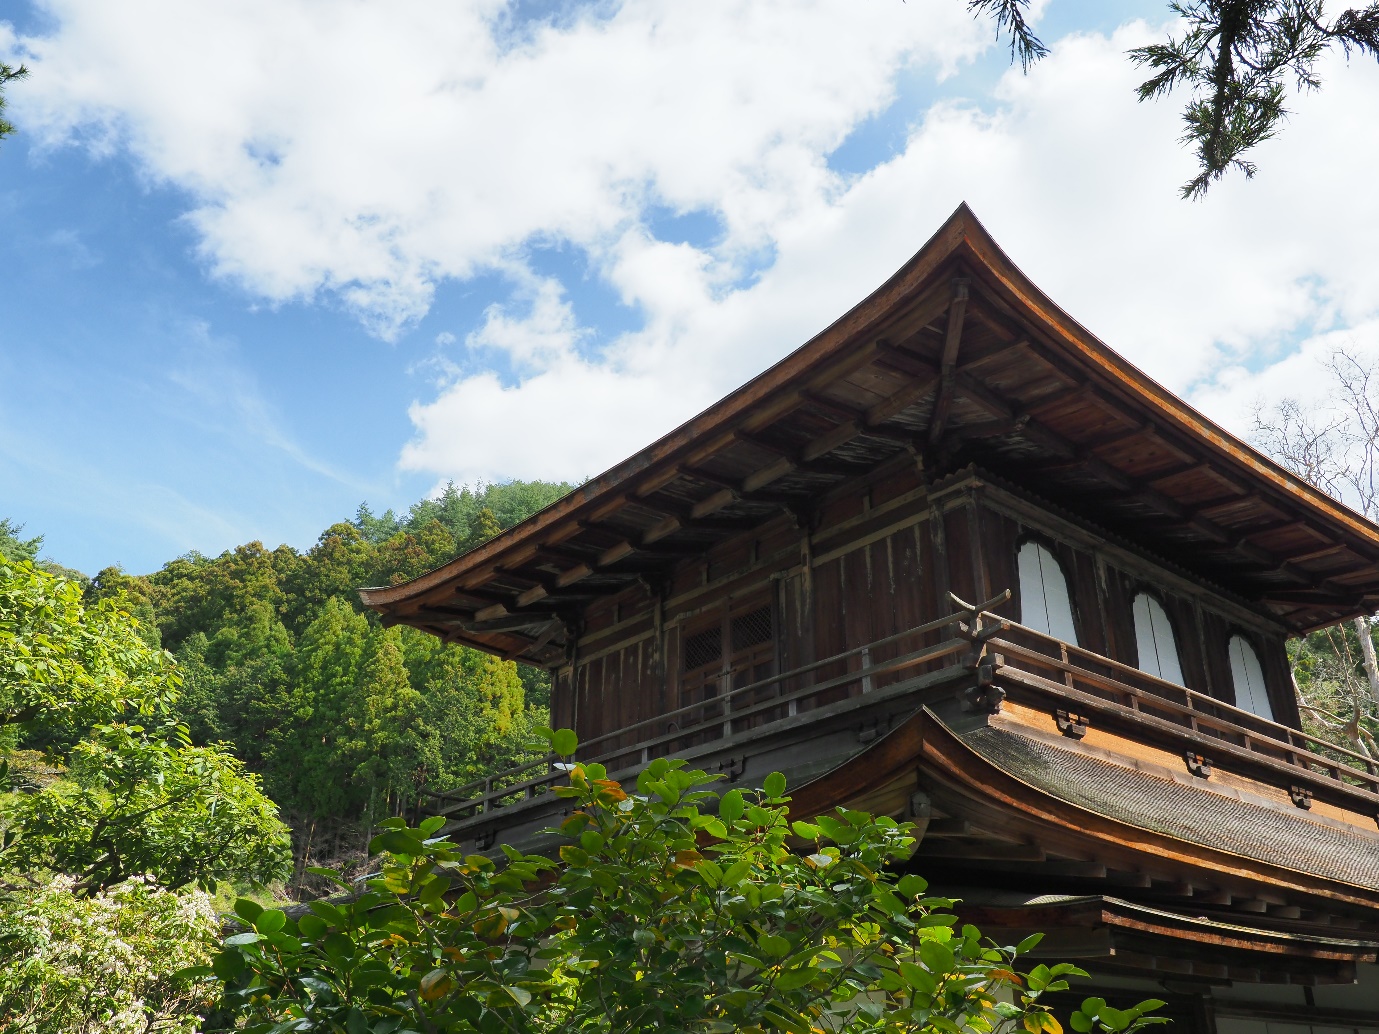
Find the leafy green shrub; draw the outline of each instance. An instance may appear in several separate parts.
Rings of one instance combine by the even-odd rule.
[[[219,923],[206,894],[198,891],[176,894],[144,879],[132,880],[112,890],[88,896],[75,895],[71,878],[60,877],[41,890],[13,892],[0,901],[0,1030],[15,1034],[190,1034],[198,1028],[200,1010],[209,1005],[207,987],[179,971],[208,962],[219,933]]]
[[[235,879],[264,883],[285,877],[291,865],[287,834],[274,805],[260,791],[257,780],[238,760],[218,748],[194,748],[185,741],[185,730],[175,726],[153,731],[137,726],[100,726],[74,748],[69,760],[70,777],[34,793],[0,794],[0,825],[8,842],[0,857],[7,868],[30,872],[44,868],[78,876],[78,890],[112,887],[132,876],[150,874],[172,890],[191,884],[213,889],[219,879]]]
[[[171,719],[181,680],[171,656],[145,641],[120,594],[85,604],[79,586],[20,561],[0,563],[0,729],[66,730],[60,765],[52,755],[44,774],[31,758],[0,749],[0,886],[43,871],[73,875],[78,894],[109,889],[133,876],[149,875],[173,890],[193,882],[210,888],[220,878],[265,882],[287,876],[291,867],[289,838],[275,806],[240,762],[218,746],[192,747],[186,729]]]
[[[170,705],[180,682],[171,656],[145,644],[123,598],[116,597],[85,604],[80,584],[50,574],[23,560],[0,560],[0,726],[41,724],[48,729],[63,727],[79,731],[119,714],[152,715]]]
[[[787,818],[784,777],[774,773],[761,791],[712,793],[703,788],[714,778],[663,758],[643,771],[631,796],[598,765],[570,765],[570,785],[555,789],[572,807],[559,829],[558,861],[506,849],[502,866],[435,836],[443,820],[428,819],[415,829],[393,819],[370,847],[385,854],[381,872],[358,894],[334,873],[346,897],[313,903],[299,920],[241,899],[236,910],[250,928],[228,938],[212,969],[222,985],[225,1013],[256,1034],[303,1030],[372,1034],[415,1032],[734,1031],[990,1031],[1003,1026],[1061,1034],[1061,1026],[1039,999],[1046,993],[1066,990],[1075,966],[1037,966],[1022,978],[1015,967],[1039,937],[1014,946],[992,945],[972,926],[958,926],[947,899],[927,897],[924,879],[887,873],[887,866],[910,857],[909,826],[851,810],[792,824]],[[1153,1020],[1141,1015],[1162,1003],[1147,1002],[1130,1019],[1084,1011],[1090,1029],[1134,1030]],[[562,754],[574,752],[574,735],[566,730],[548,735]]]

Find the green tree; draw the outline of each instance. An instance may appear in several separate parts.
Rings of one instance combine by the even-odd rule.
[[[324,531],[297,569],[287,585],[292,598],[290,609],[295,623],[303,627],[310,622],[328,599],[337,598],[350,600],[352,606],[356,598],[355,591],[358,587],[375,582],[376,549],[355,526],[348,523],[337,523]]]
[[[163,644],[150,588],[146,580],[128,575],[117,565],[100,570],[84,587],[84,598],[89,603],[108,598],[119,598],[137,621],[142,636],[149,645],[156,648]],[[62,572],[50,570],[50,573],[62,574]]]
[[[21,64],[16,68],[0,61],[0,140],[16,131],[14,126],[4,116],[6,101],[4,94],[7,87],[12,83],[26,78],[29,73],[27,68]]]
[[[164,646],[176,656],[183,685],[171,712],[200,747],[226,742],[298,830],[299,854],[344,854],[368,840],[357,827],[411,805],[418,780],[443,790],[522,759],[533,728],[545,724],[550,681],[544,672],[516,666],[403,628],[386,633],[387,650],[375,617],[364,614],[355,590],[362,585],[393,584],[439,566],[478,541],[516,523],[568,491],[569,487],[530,481],[459,489],[455,486],[400,513],[375,514],[362,504],[351,522],[334,523],[307,552],[251,542],[211,558],[191,552],[142,577],[112,567],[101,571],[85,588],[84,604],[91,609],[113,600],[137,619],[146,647]],[[25,745],[69,749],[81,731],[76,725],[61,734],[28,726],[22,735]],[[395,719],[405,731],[391,737],[384,727]]]
[[[16,562],[0,561],[0,728],[12,725],[57,727],[80,730],[119,714],[151,715],[166,709],[176,692],[178,681],[172,657],[148,645],[120,597],[103,598],[87,606],[80,585],[54,576],[23,560]]]
[[[548,723],[545,707],[531,708],[526,700],[523,681],[516,666],[468,647],[447,645],[434,637],[407,628],[401,632],[408,668],[421,700],[421,773],[429,787],[443,791],[527,760],[534,730]]]
[[[1172,0],[1168,8],[1184,23],[1182,32],[1159,43],[1131,50],[1131,60],[1154,73],[1137,89],[1140,101],[1166,96],[1181,88],[1188,91],[1182,140],[1196,149],[1199,173],[1182,188],[1184,198],[1199,198],[1231,168],[1253,178],[1257,167],[1243,156],[1250,148],[1276,135],[1288,113],[1286,106],[1289,79],[1299,92],[1320,89],[1317,62],[1330,50],[1339,48],[1348,56],[1354,50],[1379,58],[1379,3],[1343,10],[1333,18],[1327,17],[1324,0]],[[994,19],[998,32],[1010,35],[1012,60],[1019,59],[1025,70],[1049,52],[1026,20],[1029,0],[968,0],[968,11]]]
[[[43,870],[71,875],[83,894],[107,888],[133,876],[150,875],[171,888],[225,878],[264,880],[283,874],[288,866],[286,834],[273,805],[237,760],[216,747],[191,748],[185,729],[172,721],[180,681],[171,655],[146,643],[122,596],[112,595],[84,605],[80,586],[22,563],[0,565],[0,727],[75,729],[80,737],[65,759],[68,776],[27,794],[0,786],[0,871],[28,878]]]
[[[397,584],[414,578],[446,562],[457,553],[456,542],[448,530],[437,520],[433,520],[413,530],[400,531],[377,545],[374,554],[374,565],[369,580],[376,584]]]
[[[450,482],[438,497],[423,499],[410,508],[405,523],[406,529],[416,529],[436,520],[452,534],[459,553],[469,549],[502,530],[508,529],[569,493],[575,486],[565,483],[514,481],[459,488]],[[490,518],[479,518],[479,512],[489,510]]]
[[[183,680],[181,693],[175,708],[176,716],[188,729],[193,742],[203,744],[229,739],[227,716],[222,716],[220,704],[223,692],[217,672],[206,660],[209,642],[205,634],[198,631],[184,640],[175,656],[178,668]]]
[[[358,816],[363,805],[351,779],[360,759],[351,751],[350,717],[356,708],[358,683],[369,633],[368,621],[340,598],[328,599],[313,622],[306,629],[297,650],[292,678],[293,696],[301,701],[305,719],[301,726],[303,742],[299,752],[290,751],[282,757],[286,763],[295,752],[298,772],[295,801],[310,814],[325,818],[342,818]]]
[[[33,563],[37,561],[38,552],[42,545],[43,539],[42,535],[27,539],[20,537],[24,526],[15,524],[9,518],[0,518],[0,561],[26,561]],[[0,64],[0,68],[6,67]]]
[[[413,800],[421,775],[421,741],[422,697],[411,684],[400,644],[400,630],[377,629],[371,634],[359,675],[355,710],[347,722],[355,738],[351,746],[358,760],[351,778],[362,791],[367,786],[365,824],[371,826],[379,814],[395,815]]]
[[[191,747],[182,728],[174,726],[151,732],[139,726],[117,724],[98,727],[90,738],[79,742],[68,758],[69,777],[35,793],[11,794],[0,807],[0,821],[13,839],[0,859],[11,869],[30,874],[43,870],[73,875],[75,892],[82,895],[112,888],[132,877],[149,875],[171,890],[193,885],[212,888],[221,880],[267,883],[290,872],[290,846],[275,805],[259,791],[257,780],[232,755],[212,747]]]
[[[402,525],[392,509],[386,510],[383,515],[376,517],[366,501],[357,508],[354,523],[366,540],[375,544],[385,541],[402,529]]]
[[[298,920],[241,899],[235,909],[250,929],[229,937],[211,972],[223,982],[226,1018],[245,1030],[585,1032],[682,1031],[991,1031],[1001,1028],[1061,1032],[1042,997],[1066,989],[1076,967],[1037,965],[1022,979],[1015,964],[1040,938],[1005,947],[984,941],[975,927],[959,927],[946,899],[928,896],[924,879],[889,871],[912,851],[911,827],[851,810],[791,824],[783,776],[772,774],[762,791],[713,794],[705,788],[713,777],[661,758],[644,770],[630,796],[597,765],[572,765],[570,786],[555,789],[574,809],[558,830],[559,862],[506,849],[506,865],[460,851],[436,833],[444,820],[431,818],[414,829],[395,819],[370,847],[386,853],[381,874],[352,899],[316,903]],[[1072,1018],[1075,1030],[1132,1031],[1161,1019],[1146,1016],[1160,1001],[1118,1011],[1090,998]],[[549,734],[562,753],[575,749],[572,732]],[[793,851],[792,839],[812,846]]]

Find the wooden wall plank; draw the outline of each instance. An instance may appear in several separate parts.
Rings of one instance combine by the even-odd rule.
[[[1236,701],[1228,652],[1228,643],[1232,628],[1227,618],[1204,607],[1201,613],[1201,644],[1213,697],[1235,705]]]

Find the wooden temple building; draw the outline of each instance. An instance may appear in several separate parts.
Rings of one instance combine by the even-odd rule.
[[[365,603],[393,622],[551,671],[553,726],[575,728],[585,757],[628,781],[653,756],[679,756],[745,786],[782,770],[803,818],[843,804],[914,820],[922,836],[911,864],[985,931],[1001,939],[1046,930],[1042,955],[1081,963],[1109,999],[1164,998],[1181,1034],[1328,1034],[1379,1029],[1379,770],[1370,760],[1302,732],[1285,639],[1379,608],[1379,528],[1242,443],[1145,376],[1062,312],[1012,264],[965,206],[899,272],[842,318],[775,366],[668,435],[526,521],[439,569],[405,584],[362,591]],[[548,759],[433,798],[455,836],[486,850],[499,840],[529,846],[561,805],[545,788],[560,777]]]

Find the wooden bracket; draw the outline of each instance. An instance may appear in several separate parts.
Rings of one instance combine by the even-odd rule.
[[[958,692],[957,696],[962,712],[978,714],[996,714],[1000,712],[1006,695],[1004,689],[979,681],[980,684],[966,687]]]
[[[1290,797],[1295,806],[1305,810],[1311,810],[1313,799],[1313,794],[1311,790],[1297,785],[1291,785],[1289,788]]]
[[[717,763],[717,770],[725,775],[729,782],[735,782],[744,774],[746,763],[746,755],[733,755]]]
[[[1189,750],[1183,754],[1189,773],[1204,779],[1210,778],[1212,769],[1212,761],[1203,755]]]
[[[932,802],[929,794],[922,790],[918,790],[911,794],[908,803],[908,818],[914,827],[911,831],[917,842],[923,840],[932,821],[933,811]]]
[[[868,723],[864,723],[858,726],[857,738],[859,743],[869,743],[883,736],[890,731],[891,721],[889,717],[874,719]]]
[[[1072,713],[1065,709],[1055,709],[1054,718],[1058,729],[1064,736],[1074,739],[1081,739],[1085,737],[1089,723],[1085,715]]]
[[[492,830],[478,832],[475,837],[475,845],[478,850],[485,850],[492,846],[496,838],[496,831]]]

